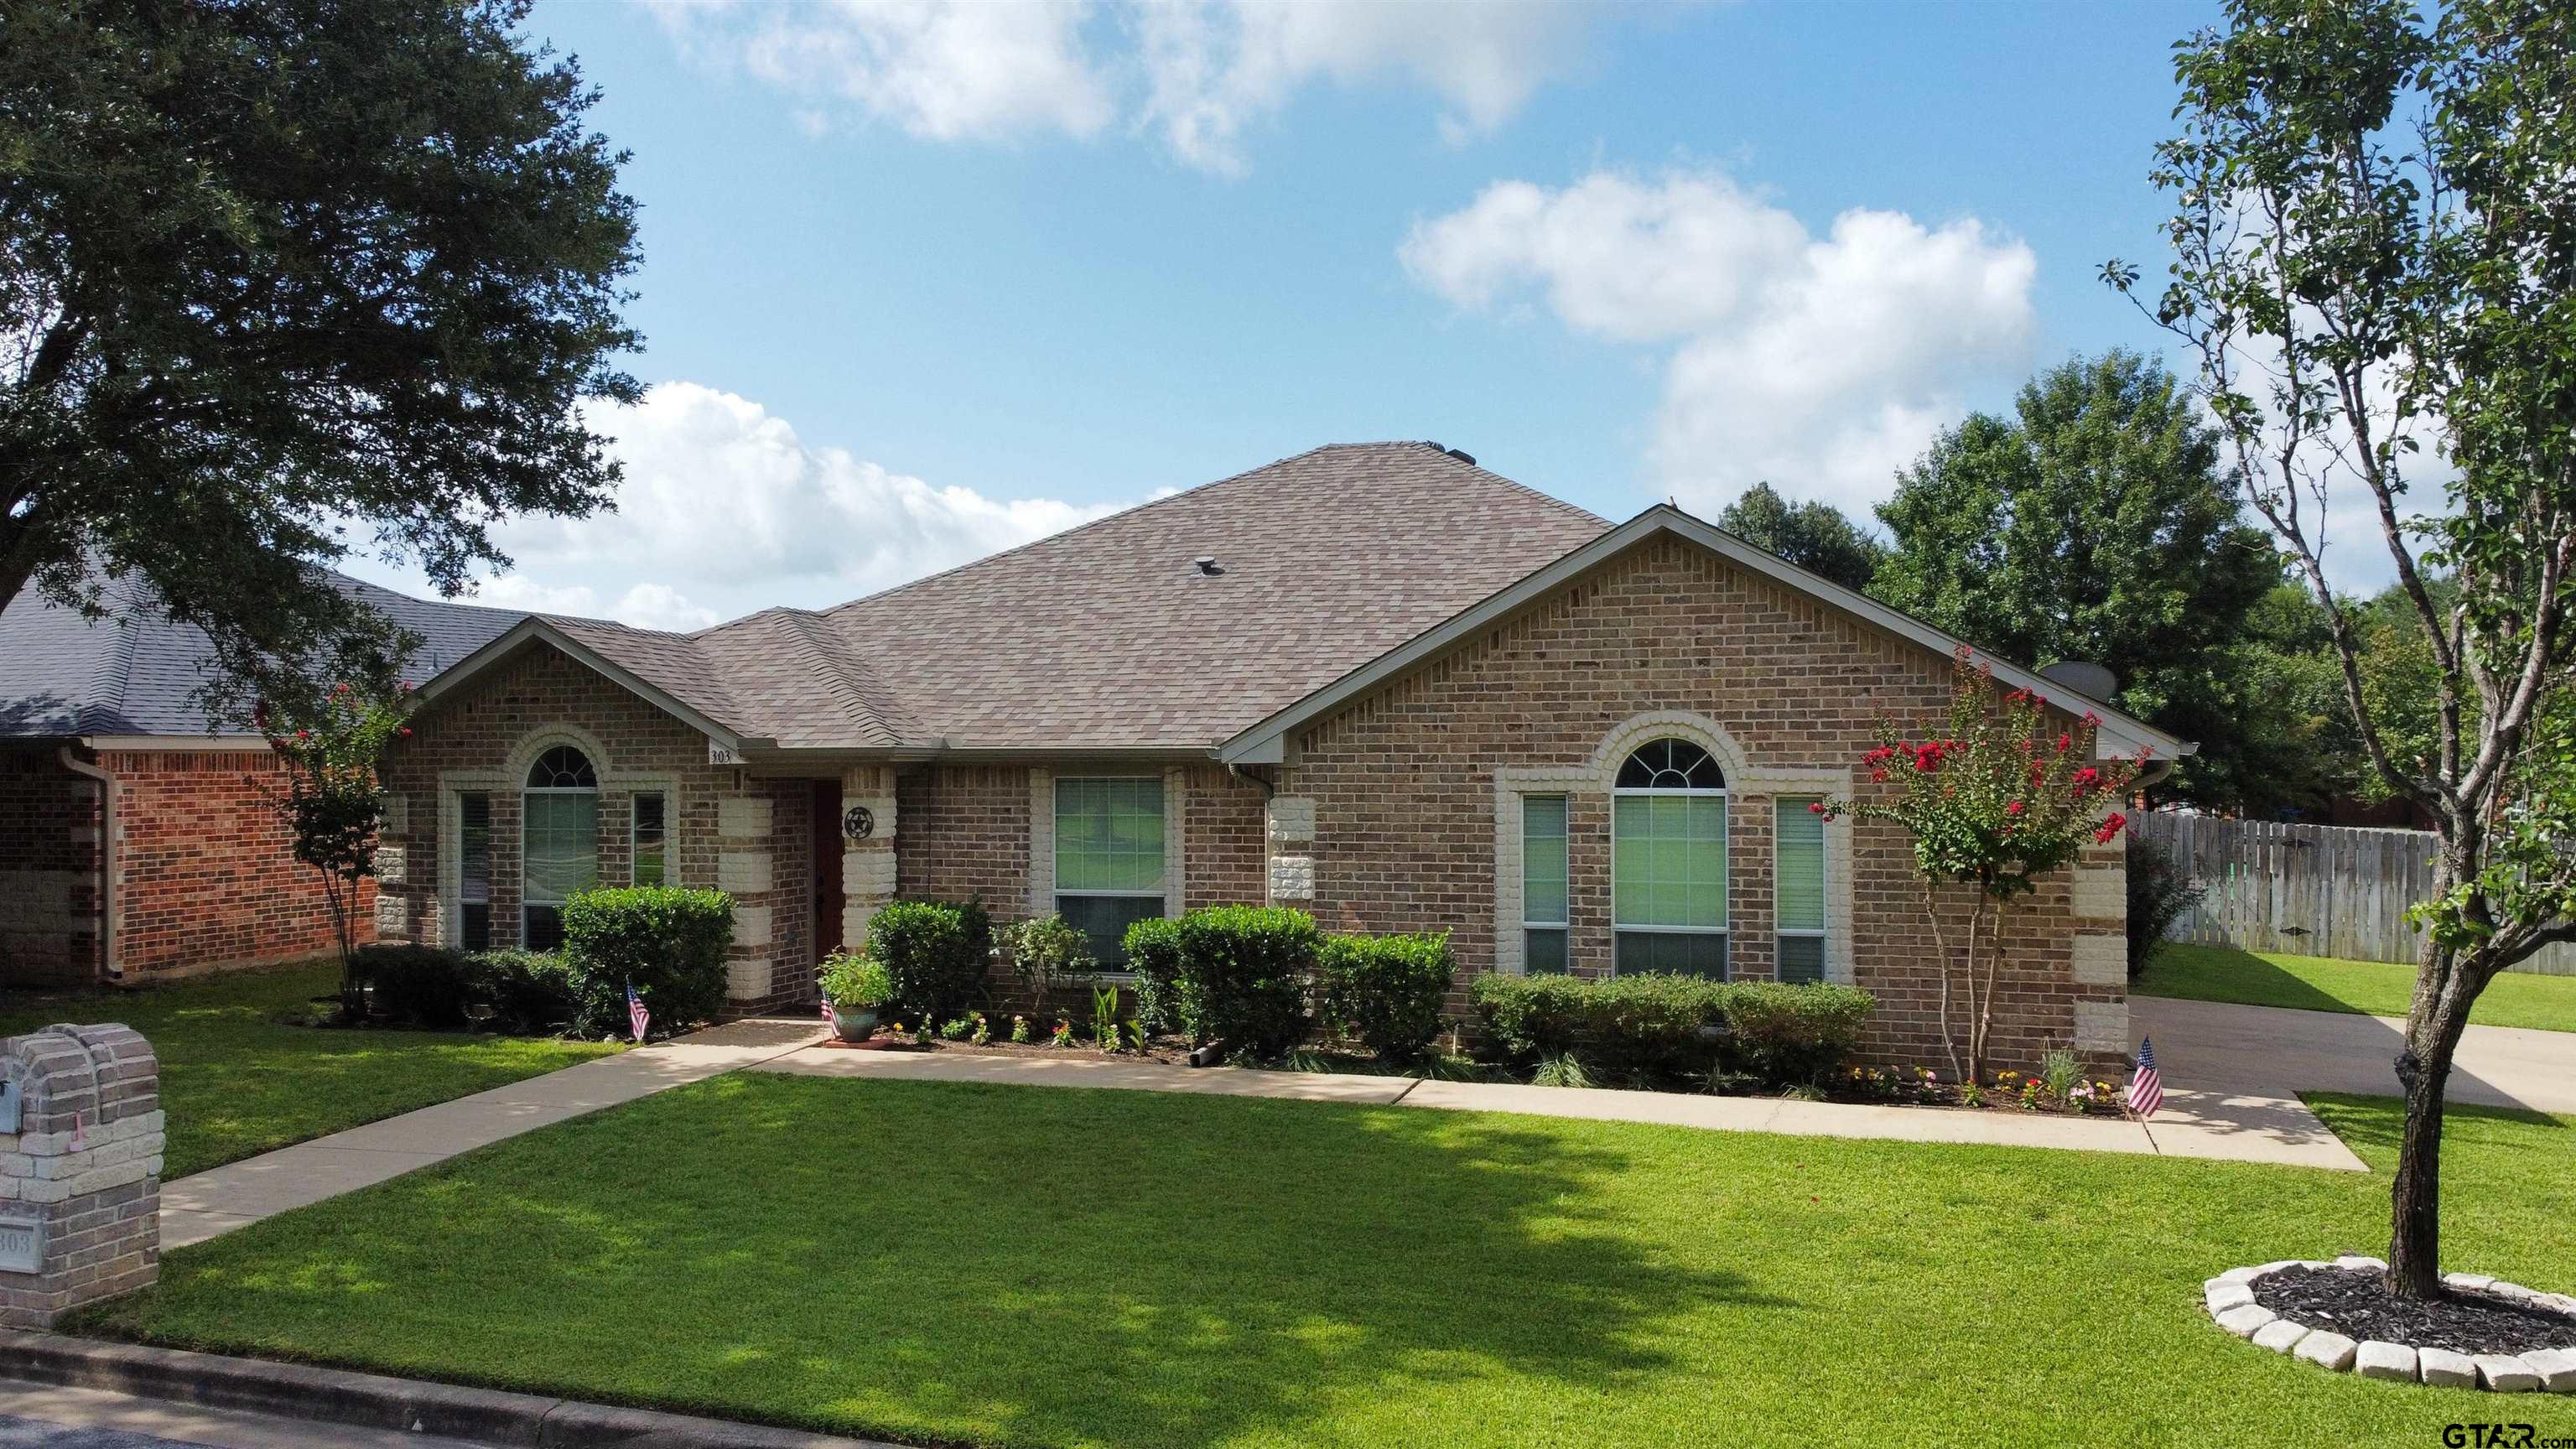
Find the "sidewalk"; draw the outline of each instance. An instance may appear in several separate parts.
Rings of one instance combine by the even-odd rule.
[[[162,1193],[162,1246],[167,1249],[202,1241],[268,1216],[346,1193],[520,1133],[763,1062],[811,1045],[825,1034],[818,1021],[758,1019],[733,1023],[606,1057],[267,1153],[165,1184]]]
[[[1074,1058],[1044,1059],[956,1052],[856,1051],[820,1045],[773,1056],[752,1069],[801,1075],[970,1082],[1267,1097],[1644,1122],[1714,1130],[2134,1153],[2362,1171],[2367,1167],[2298,1101],[2181,1090],[2168,1092],[2164,1109],[2145,1127],[2127,1119],[1816,1102],[1609,1089],[1580,1089],[1177,1066]]]

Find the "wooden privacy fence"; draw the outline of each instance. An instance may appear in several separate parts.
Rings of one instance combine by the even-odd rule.
[[[2404,963],[2415,962],[2420,940],[2403,919],[2406,907],[2431,894],[2435,836],[2427,832],[2245,821],[2196,814],[2159,812],[2135,819],[2133,849],[2159,853],[2207,889],[2200,903],[2173,928],[2172,939],[2252,950]],[[2576,977],[2576,945],[2551,945],[2516,970]]]

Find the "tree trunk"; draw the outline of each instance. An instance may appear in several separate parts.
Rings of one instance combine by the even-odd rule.
[[[2473,963],[2454,960],[2443,989],[2420,1002],[2410,1016],[2405,1045],[2395,1064],[2404,1092],[2406,1113],[2392,1196],[2392,1231],[2386,1280],[2393,1297],[2428,1301],[2444,1295],[2439,1260],[2439,1171],[2447,1077],[2475,995],[2456,988]],[[2441,949],[2427,942],[2427,955]]]
[[[1926,912],[1936,941],[1939,1029],[1955,1076],[1962,1070],[1950,1014],[1950,973],[1951,955],[1946,933],[1942,926],[1937,892],[1932,878],[1927,875],[1923,879]]]

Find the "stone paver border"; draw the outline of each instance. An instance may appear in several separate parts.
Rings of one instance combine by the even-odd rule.
[[[2229,1270],[2204,1283],[2206,1308],[2221,1328],[2254,1344],[2336,1372],[2353,1372],[2365,1378],[2502,1392],[2576,1393],[2576,1349],[2551,1348],[2514,1355],[2471,1355],[2375,1340],[2358,1342],[2344,1334],[2279,1315],[2257,1303],[2252,1285],[2264,1276],[2291,1267],[2368,1272],[2386,1271],[2385,1260],[2363,1255],[2345,1255],[2334,1260],[2286,1260]],[[2451,1273],[2444,1280],[2454,1288],[2481,1291],[2576,1315],[2576,1297],[2536,1291],[2479,1274]]]

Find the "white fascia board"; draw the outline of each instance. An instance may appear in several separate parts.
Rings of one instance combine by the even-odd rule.
[[[1814,596],[1885,631],[1947,656],[1966,642],[1766,552],[1670,505],[1657,505],[1430,630],[1235,735],[1217,748],[1217,758],[1230,763],[1276,761],[1293,728],[1405,673],[1655,533],[1669,531],[1790,588]],[[2128,755],[2146,748],[2152,757],[2177,758],[2197,749],[2101,702],[2042,678],[2036,672],[1969,646],[1972,660],[1992,666],[1996,678],[2014,687],[2088,707],[2102,719],[2105,736],[2126,742]]]

